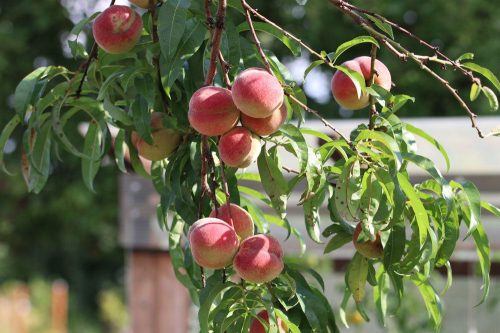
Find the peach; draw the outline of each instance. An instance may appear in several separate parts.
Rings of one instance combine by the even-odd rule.
[[[356,110],[364,108],[369,105],[369,95],[365,93],[358,97],[355,85],[349,77],[341,71],[337,70],[333,76],[331,83],[332,94],[337,102],[341,106],[346,109]],[[369,81],[371,72],[371,57],[362,56],[343,63],[342,65],[350,69],[362,74],[365,79],[367,87],[370,83]],[[387,67],[380,61],[376,59],[375,66],[376,75],[375,76],[375,83],[387,90],[390,90],[392,84],[391,75]]]
[[[261,147],[259,138],[251,133],[249,130],[243,127],[235,127],[220,138],[218,146],[218,149],[221,160],[228,166],[239,168],[244,168],[248,166],[257,159],[260,152]]]
[[[137,43],[140,37],[143,27],[143,23],[140,15],[132,9],[130,7],[118,5],[113,5],[106,9],[101,14],[97,16],[93,23],[93,35],[96,42],[106,53],[117,54],[125,53],[132,49]]]
[[[266,333],[267,331],[263,324],[257,319],[255,317],[252,321],[250,328],[249,333]],[[284,333],[288,332],[288,329],[286,325],[281,318],[277,317],[278,331],[278,333]],[[269,323],[269,315],[267,310],[263,310],[256,315],[265,321],[265,322]]]
[[[242,125],[254,133],[260,136],[265,136],[270,135],[276,132],[286,120],[288,115],[288,111],[285,103],[283,103],[281,107],[277,110],[273,111],[271,115],[267,117],[263,118],[257,118],[251,117],[243,113],[241,115],[241,121]]]
[[[362,242],[358,242],[358,238],[362,230],[362,222],[357,224],[357,225],[354,231],[353,238],[353,242],[356,249],[359,253],[366,257],[371,258],[379,258],[383,256],[383,248],[380,237],[380,231],[377,232],[375,240],[367,240]]]
[[[210,269],[221,269],[230,265],[238,249],[239,243],[238,237],[233,227],[221,220],[216,218],[202,218],[194,223],[189,230],[188,236],[194,260],[202,267]]]
[[[171,155],[180,143],[180,135],[173,130],[168,128],[164,128],[162,123],[164,114],[159,112],[152,112],[150,124],[152,131],[153,145],[148,144],[136,131],[132,132],[131,139],[140,156],[148,160],[154,161],[163,160]]]
[[[243,241],[238,252],[234,258],[233,264],[235,270],[244,280],[255,283],[263,283],[271,281],[281,273],[284,267],[283,260],[283,252],[280,244],[275,238],[269,235],[261,235],[263,234],[250,237]]]
[[[209,136],[218,136],[227,132],[235,126],[239,119],[240,112],[233,102],[231,91],[224,88],[212,86],[208,86],[198,89],[192,96],[189,103],[188,119],[192,127],[201,134]]]
[[[264,118],[268,117],[283,104],[284,98],[284,91],[279,81],[271,74],[265,70],[260,68],[249,68],[240,73],[234,81],[232,89],[232,94],[234,102],[241,112],[251,117],[258,118]]]
[[[156,0],[151,0],[153,1],[147,0],[129,0],[129,2],[139,7],[146,9],[150,8],[151,6],[155,6],[156,4]]]
[[[242,239],[246,239],[254,234],[254,225],[253,220],[250,214],[245,210],[241,207],[235,204],[231,203],[228,205],[226,204],[211,212],[210,217],[215,217],[220,219],[233,226],[238,236]]]

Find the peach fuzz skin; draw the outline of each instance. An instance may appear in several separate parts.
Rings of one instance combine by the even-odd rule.
[[[332,94],[339,105],[346,109],[355,110],[361,109],[367,107],[369,103],[369,97],[367,93],[363,93],[360,97],[358,97],[355,86],[350,78],[342,72],[337,70],[332,78],[331,85]],[[365,79],[367,86],[369,82],[371,70],[371,57],[363,56],[343,63],[342,65],[350,69],[362,74]],[[390,91],[392,83],[391,75],[387,67],[380,61],[376,59],[375,66],[375,70],[377,74],[375,77],[375,83],[385,89]]]
[[[250,214],[245,210],[241,207],[235,204],[231,203],[229,205],[225,204],[218,208],[218,210],[214,210],[210,213],[210,217],[215,217],[220,219],[233,226],[237,234],[242,240],[248,238],[254,234],[254,225],[253,220]]]
[[[383,256],[383,248],[380,237],[380,231],[377,232],[375,240],[369,240],[361,242],[357,242],[362,229],[361,222],[356,225],[353,236],[353,243],[358,252],[364,256],[370,258],[379,258]]]
[[[192,127],[201,134],[209,136],[218,136],[224,134],[233,128],[239,120],[240,112],[235,105],[232,99],[231,91],[224,88],[212,86],[208,86],[198,89],[192,96],[189,103],[188,119]]]
[[[284,91],[279,81],[272,75],[265,70],[260,68],[249,68],[240,73],[235,80],[232,89],[232,94],[234,102],[241,112],[251,117],[258,118],[264,118],[268,117],[283,104],[284,98]]]
[[[118,54],[125,53],[132,49],[137,43],[140,37],[143,27],[143,23],[140,15],[128,6],[113,5],[102,12],[93,22],[93,35],[96,42],[105,52],[112,54]]]
[[[249,333],[265,333],[267,332],[265,327],[264,326],[258,319],[254,318],[252,321],[250,328]],[[286,325],[278,316],[277,320],[278,328],[278,333],[284,333],[288,332],[288,330]],[[262,319],[266,322],[269,323],[269,315],[267,311],[268,310],[263,310],[257,314],[258,317]]]
[[[162,160],[170,156],[176,149],[180,142],[181,136],[173,130],[168,128],[164,128],[162,122],[164,114],[159,112],[153,112],[151,115],[150,125],[152,129],[151,135],[154,143],[151,145],[147,143],[144,139],[140,137],[138,133],[134,131],[131,135],[131,140],[137,150],[140,157],[152,161]]]
[[[218,146],[219,154],[222,161],[227,165],[232,167],[241,168],[247,167],[257,159],[261,149],[260,140],[247,129],[243,127],[235,127],[220,138]]]
[[[230,265],[238,249],[239,243],[238,237],[233,227],[221,220],[216,218],[202,218],[194,223],[189,230],[188,236],[194,260],[202,267],[210,269],[221,269]]]
[[[238,275],[246,281],[256,283],[263,283],[271,281],[281,273],[284,267],[283,260],[283,252],[280,244],[275,238],[269,235],[256,235],[246,239],[241,243],[240,248],[233,261],[234,268]]]
[[[288,112],[285,102],[279,109],[274,111],[271,115],[265,118],[254,118],[247,115],[243,113],[241,115],[241,122],[243,126],[259,136],[266,136],[270,135],[274,133],[283,125],[287,118]]]

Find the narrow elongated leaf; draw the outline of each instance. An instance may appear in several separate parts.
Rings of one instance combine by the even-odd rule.
[[[369,36],[358,36],[348,41],[343,43],[339,46],[337,47],[336,51],[328,54],[328,58],[330,59],[332,63],[335,63],[340,55],[347,51],[349,49],[357,45],[365,43],[370,43],[377,46],[378,47],[380,47],[378,42],[373,37]]]
[[[488,87],[482,87],[482,91],[488,100],[490,106],[490,110],[493,111],[494,111],[498,110],[499,106],[499,103],[498,98],[494,92]]]
[[[5,126],[2,130],[1,134],[0,135],[0,166],[5,173],[11,175],[13,175],[6,169],[5,165],[4,160],[4,153],[5,147],[9,139],[14,131],[21,122],[21,119],[19,115],[15,115]]]
[[[356,89],[356,92],[359,99],[365,91],[366,89],[366,84],[363,75],[358,72],[341,65],[336,65],[338,66],[333,66],[338,70],[339,70],[349,77],[352,81]]]
[[[36,69],[25,77],[23,79],[18,85],[15,90],[14,97],[14,106],[17,114],[23,119],[28,105],[32,103],[32,99],[35,88],[39,78],[42,75],[47,71],[47,67],[41,67]]]
[[[485,201],[481,201],[481,207],[485,209],[491,213],[498,217],[500,217],[500,208],[498,208],[495,206]]]
[[[381,30],[392,39],[394,39],[394,36],[392,28],[390,25],[384,22],[378,18],[374,16],[366,14],[365,14],[367,18],[371,21]]]
[[[429,227],[429,221],[427,213],[424,206],[421,201],[416,191],[405,175],[398,173],[397,176],[398,181],[403,191],[408,198],[409,199],[409,203],[412,208],[414,212],[418,227],[419,240],[420,246],[423,246],[426,240],[427,236],[427,230]]]
[[[367,279],[368,273],[368,260],[358,252],[356,252],[349,265],[347,269],[346,276],[346,283],[356,303],[360,303],[363,301],[365,294],[365,287]]]
[[[467,62],[462,64],[462,67],[469,69],[482,75],[490,81],[499,92],[500,92],[500,82],[496,76],[494,75],[492,71],[486,68],[471,62]]]
[[[419,291],[425,304],[430,317],[432,318],[436,332],[440,331],[442,320],[442,309],[440,300],[438,295],[426,277],[420,273],[416,273],[412,278],[412,280]]]
[[[477,83],[473,83],[471,86],[470,90],[469,97],[471,101],[475,101],[479,95],[481,91],[481,89],[479,85]]]
[[[300,44],[285,34],[280,30],[269,24],[264,22],[254,22],[253,25],[256,31],[261,31],[270,34],[275,37],[283,43],[292,53],[296,57],[300,56],[301,52],[301,48]],[[237,31],[241,33],[241,32],[249,30],[249,25],[245,22],[237,26]]]
[[[308,153],[309,148],[302,134],[298,128],[291,124],[285,124],[280,128],[280,132],[290,139],[289,143],[293,148],[298,159],[299,163],[299,168],[300,172],[304,172],[308,164],[308,159],[309,151]]]
[[[389,276],[385,272],[383,266],[377,271],[376,278],[377,283],[373,290],[373,299],[376,306],[376,311],[379,322],[385,327],[386,326],[387,308],[388,306],[387,301],[389,290]]]
[[[333,251],[352,241],[352,235],[353,234],[340,232],[341,233],[338,233],[329,241],[325,247],[324,252],[325,254]]]
[[[163,4],[160,8],[158,16],[158,35],[162,54],[168,61],[172,61],[173,56],[176,54],[177,48],[180,42],[186,27],[186,19],[191,0],[169,0]]]
[[[84,154],[90,157],[82,159],[82,176],[84,183],[87,187],[87,188],[93,192],[95,192],[93,184],[94,179],[99,169],[102,155],[102,142],[103,138],[101,130],[99,125],[96,121],[91,121],[85,138],[84,147]]]
[[[286,218],[286,207],[288,195],[288,185],[275,159],[269,155],[264,146],[257,160],[257,165],[264,189],[268,195],[274,208],[281,218]]]
[[[427,141],[440,151],[446,162],[446,166],[448,172],[450,168],[450,161],[447,153],[443,146],[435,139],[427,133],[421,129],[414,126],[410,124],[406,123],[405,125],[406,129],[413,133],[414,134],[419,136]]]

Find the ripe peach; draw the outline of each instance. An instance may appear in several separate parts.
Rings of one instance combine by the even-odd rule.
[[[240,168],[244,168],[248,166],[257,159],[261,148],[259,138],[252,134],[250,131],[243,127],[237,126],[222,136],[219,141],[218,148],[220,157],[225,164],[232,167]]]
[[[150,5],[150,0],[129,0],[129,2],[139,7],[146,9],[150,8],[151,5],[153,6],[156,4],[156,0],[152,0],[152,5],[151,3]]]
[[[275,133],[287,119],[288,111],[285,103],[283,103],[281,107],[277,110],[273,111],[271,115],[265,118],[254,118],[247,115],[243,113],[241,115],[241,121],[242,125],[254,133],[260,136],[266,136]]]
[[[238,249],[239,243],[238,237],[233,227],[221,220],[216,218],[202,218],[194,223],[189,230],[188,236],[194,260],[202,267],[212,269],[221,269],[230,265]]]
[[[241,207],[235,204],[231,203],[228,205],[226,204],[220,207],[219,207],[217,211],[215,209],[211,212],[210,217],[215,217],[220,219],[233,226],[237,234],[241,239],[245,239],[253,235],[254,231],[254,225],[253,220],[250,214],[245,210]]]
[[[211,136],[218,136],[227,132],[235,126],[239,119],[240,112],[233,102],[230,90],[224,88],[212,86],[208,86],[198,89],[192,96],[189,103],[188,119],[192,127],[201,134]]]
[[[162,121],[165,114],[158,112],[154,112],[151,116],[150,125],[152,129],[153,146],[143,140],[136,131],[132,132],[131,139],[138,152],[139,155],[148,160],[155,161],[162,160],[170,156],[179,144],[181,136],[173,130],[168,128],[164,128]]]
[[[379,258],[383,256],[383,248],[380,237],[380,231],[377,232],[375,240],[369,240],[362,242],[357,242],[362,229],[362,222],[357,224],[357,225],[354,231],[353,238],[353,243],[358,252],[364,256],[370,258]]]
[[[331,83],[331,87],[332,93],[336,101],[344,108],[354,110],[361,109],[369,105],[369,95],[365,93],[358,97],[355,86],[351,79],[341,71],[337,70],[333,76]],[[369,82],[371,71],[371,57],[363,56],[343,63],[342,65],[350,69],[362,74],[365,79],[367,85],[371,84]],[[376,73],[375,78],[375,83],[387,90],[391,90],[391,75],[387,67],[380,61],[376,59],[375,68]]]
[[[265,333],[267,332],[265,327],[264,326],[258,319],[254,318],[252,321],[250,328],[249,333]],[[284,333],[288,332],[288,329],[286,325],[278,316],[277,320],[278,328],[278,332],[280,333]],[[256,315],[259,317],[268,323],[269,323],[269,315],[267,311],[268,310],[263,310]]]
[[[284,96],[284,91],[279,81],[275,77],[265,70],[260,68],[249,68],[240,73],[235,80],[232,89],[232,94],[234,102],[240,111],[249,116],[256,118],[265,118],[269,116],[283,104]]]
[[[279,276],[284,267],[283,260],[283,252],[280,244],[275,238],[269,235],[261,235],[251,236],[242,242],[240,248],[233,261],[235,271],[245,280],[254,283],[263,283],[268,282]]]
[[[115,54],[126,53],[135,46],[139,39],[143,28],[143,23],[140,15],[132,9],[130,7],[118,5],[113,5],[102,12],[93,22],[93,33],[95,41],[102,49],[108,53]]]

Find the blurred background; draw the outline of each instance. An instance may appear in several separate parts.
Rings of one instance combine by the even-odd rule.
[[[0,333],[20,332],[50,332],[52,316],[59,311],[65,313],[65,299],[69,300],[67,322],[70,332],[123,332],[127,325],[125,282],[125,254],[119,243],[118,169],[111,164],[100,171],[95,182],[97,193],[91,193],[83,184],[80,173],[80,161],[61,152],[62,161],[53,161],[51,178],[40,196],[27,193],[19,168],[19,151],[17,147],[21,132],[17,132],[5,149],[8,169],[17,173],[12,177],[0,173]],[[18,82],[35,68],[55,64],[76,68],[79,64],[71,59],[66,45],[70,30],[77,21],[108,5],[108,0],[46,0],[42,1],[2,0],[0,4],[0,127],[4,126],[13,113],[13,92]],[[489,68],[496,74],[500,74],[500,7],[492,0],[428,1],[359,0],[352,3],[374,10],[407,27],[413,32],[437,46],[453,59],[467,52],[475,52],[475,62]],[[309,1],[305,6],[299,6],[295,0],[272,1],[252,0],[252,4],[264,14],[304,40],[316,50],[334,51],[339,44],[364,33],[332,8],[326,0]],[[383,50],[379,58],[391,69],[397,93],[410,93],[418,100],[401,111],[400,116],[408,117],[464,116],[456,102],[443,88],[412,64],[403,64]],[[366,117],[366,113],[341,110],[332,100],[329,89],[330,71],[317,68],[308,77],[303,87],[310,98],[310,106],[321,111],[328,118]],[[307,54],[294,60],[282,45],[262,35],[263,42],[279,56],[299,82],[310,61]],[[398,320],[402,332],[429,332],[424,309],[415,314],[410,305]],[[469,82],[450,69],[443,75],[468,96]],[[487,103],[483,96],[473,106],[477,114],[488,115]],[[401,37],[411,50],[423,54],[427,51],[413,41]],[[342,60],[368,53],[367,48],[357,47]],[[91,34],[87,29],[87,35],[81,36],[90,50],[92,41]],[[495,308],[497,300],[493,290],[489,308]],[[472,131],[465,120],[459,131]],[[29,322],[27,331],[18,327],[22,321]],[[354,311],[351,320],[358,320]],[[313,263],[323,268],[325,263]],[[331,263],[324,269],[329,272]]]

